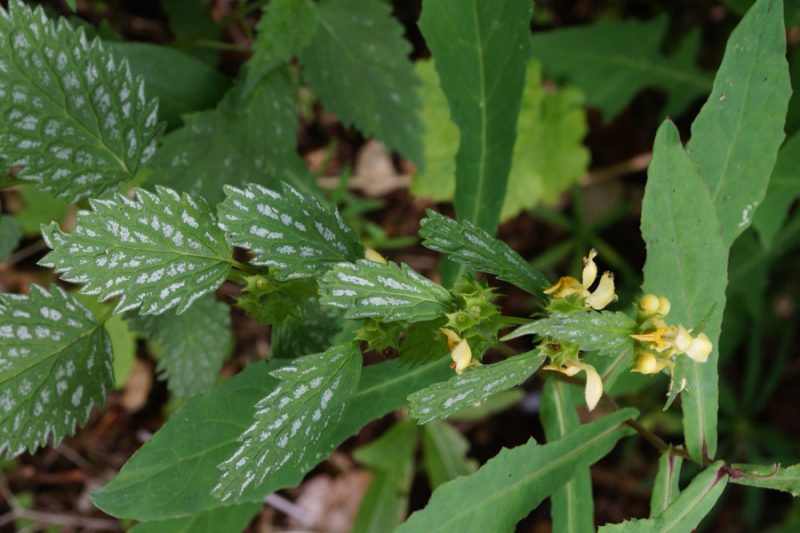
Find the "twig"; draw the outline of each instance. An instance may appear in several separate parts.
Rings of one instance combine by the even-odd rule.
[[[627,160],[612,165],[587,172],[581,179],[581,185],[587,185],[611,181],[621,176],[642,171],[647,169],[652,159],[652,152],[645,152],[637,155]]]
[[[4,261],[0,263],[0,269],[9,267],[43,250],[47,249],[46,243],[40,239],[21,249],[11,255]]]
[[[299,506],[276,493],[265,496],[264,503],[270,506],[292,518],[300,522],[305,527],[311,527],[315,524],[313,518],[309,517],[307,512]]]

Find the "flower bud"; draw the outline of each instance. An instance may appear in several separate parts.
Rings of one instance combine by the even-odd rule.
[[[584,288],[588,289],[594,282],[597,276],[598,270],[593,258],[597,256],[597,252],[595,249],[591,249],[586,257],[583,258],[584,267],[582,273],[582,284]]]
[[[618,298],[615,292],[614,278],[612,272],[605,272],[602,276],[595,291],[586,298],[585,303],[596,310],[601,310],[607,306],[607,305]]]
[[[651,316],[657,313],[659,309],[660,305],[660,300],[656,295],[652,294],[646,294],[639,300],[639,310],[643,316]]]
[[[466,339],[459,342],[451,351],[451,357],[453,361],[453,367],[458,375],[462,374],[466,368],[470,366],[472,362],[472,354],[471,349]]]
[[[670,302],[667,298],[663,296],[658,296],[659,302],[658,314],[665,316],[670,312],[671,306]]]
[[[387,260],[378,252],[370,247],[365,248],[364,257],[367,260],[381,264],[387,264]]]

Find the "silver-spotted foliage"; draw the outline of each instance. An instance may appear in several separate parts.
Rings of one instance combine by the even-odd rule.
[[[30,285],[30,295],[0,294],[0,455],[14,457],[27,449],[31,451],[50,442],[57,445],[65,435],[72,434],[76,426],[86,422],[94,405],[104,403],[106,393],[113,384],[111,342],[101,322],[71,295],[56,286],[50,292],[36,285]]]
[[[147,99],[143,79],[134,79],[126,62],[116,58],[96,39],[90,42],[82,30],[72,28],[66,20],[50,21],[42,8],[31,9],[18,0],[11,0],[8,10],[0,9],[0,117],[0,158],[20,167],[19,178],[35,182],[41,189],[71,201],[88,196],[99,196],[133,179],[137,172],[154,155],[162,127],[158,124],[157,101]]]
[[[155,194],[139,188],[135,201],[119,194],[112,200],[91,200],[92,211],[79,212],[77,229],[71,234],[62,233],[56,224],[43,228],[43,234],[51,251],[39,263],[55,269],[65,281],[82,284],[81,293],[95,295],[103,301],[117,296],[116,312],[138,309],[141,314],[160,314],[174,307],[179,312],[186,310],[197,298],[217,288],[226,279],[232,264],[230,245],[225,241],[222,231],[216,226],[213,212],[203,199],[182,195],[160,186]]]

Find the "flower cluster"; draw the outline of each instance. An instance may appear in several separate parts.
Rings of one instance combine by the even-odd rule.
[[[638,342],[636,354],[636,363],[633,371],[645,374],[655,374],[665,369],[671,372],[674,368],[676,357],[682,354],[699,363],[704,363],[708,358],[713,348],[712,343],[704,333],[692,337],[692,330],[687,330],[683,325],[673,326],[668,325],[664,319],[669,312],[671,306],[669,300],[663,296],[659,296],[652,294],[645,294],[638,303],[639,333],[630,336]]]
[[[555,300],[574,299],[581,308],[590,308],[599,311],[618,299],[616,294],[613,273],[606,271],[601,277],[595,289],[590,290],[597,277],[598,269],[594,259],[599,254],[592,248],[583,260],[584,265],[580,282],[572,276],[561,277],[555,285],[543,291]],[[603,395],[604,387],[601,376],[593,366],[578,359],[579,350],[577,346],[562,342],[551,346],[558,349],[544,349],[551,362],[543,368],[547,370],[556,371],[571,377],[582,371],[586,375],[585,400],[589,411],[593,410]]]
[[[589,291],[597,277],[598,269],[594,259],[598,253],[592,248],[587,256],[583,258],[584,266],[582,273],[582,278],[580,282],[575,278],[570,276],[562,277],[552,286],[544,291],[547,295],[560,300],[574,295],[583,300],[585,306],[598,310],[602,310],[612,302],[617,300],[613,273],[607,271],[603,274],[594,291]]]

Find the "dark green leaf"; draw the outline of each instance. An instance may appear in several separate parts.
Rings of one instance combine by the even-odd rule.
[[[422,125],[418,115],[419,104],[416,89],[419,83],[409,57],[412,48],[403,37],[403,26],[391,16],[391,6],[380,0],[323,0],[316,6],[317,28],[311,43],[299,53],[305,78],[326,109],[335,113],[342,123],[349,125],[353,124],[366,134],[374,136],[418,164],[422,165]]]
[[[193,516],[169,520],[140,523],[130,530],[131,533],[212,533],[244,531],[251,520],[262,508],[263,504],[255,503],[246,503],[236,506],[220,507],[199,513]]]
[[[784,222],[792,204],[800,195],[800,132],[796,134],[787,140],[778,154],[777,160],[771,176],[765,197],[758,208],[753,219],[753,225],[758,232],[762,243],[766,249],[771,247],[777,234]]]
[[[424,425],[423,434],[424,466],[431,488],[436,489],[441,485],[456,478],[472,474],[477,468],[477,462],[466,457],[469,450],[469,441],[455,428],[447,422],[435,420]]]
[[[743,485],[782,491],[789,493],[795,497],[800,497],[800,465],[794,465],[787,467],[783,467],[780,465],[772,465],[736,464],[732,466],[734,471],[739,473],[736,476],[731,478],[732,482]]]
[[[632,432],[621,423],[638,415],[635,409],[624,409],[582,426],[558,440],[542,446],[533,441],[512,449],[505,449],[484,465],[474,474],[454,480],[436,490],[425,508],[415,513],[398,531],[402,533],[417,532],[464,532],[512,531],[516,523],[536,507],[555,490],[570,480],[577,470],[586,468],[609,453],[619,439]]]
[[[17,219],[9,215],[0,215],[0,263],[6,260],[9,256],[17,247],[22,237],[22,229]]]

